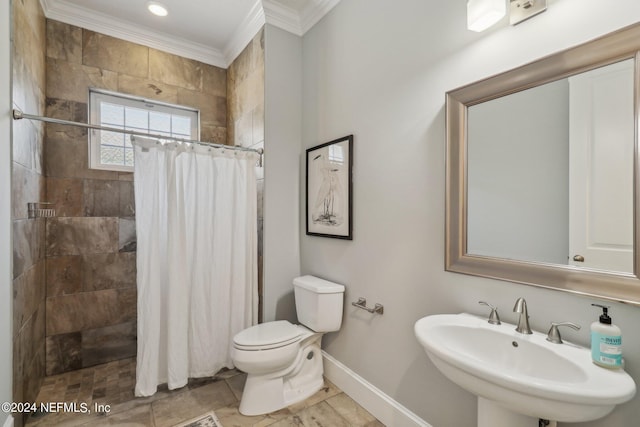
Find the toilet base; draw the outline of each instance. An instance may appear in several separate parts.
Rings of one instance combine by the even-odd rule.
[[[259,375],[255,374],[248,374],[239,408],[240,413],[247,416],[260,415],[276,411],[306,399],[318,391],[324,386],[322,357],[320,349],[321,336],[318,337],[302,347],[296,359],[290,367],[275,373]]]

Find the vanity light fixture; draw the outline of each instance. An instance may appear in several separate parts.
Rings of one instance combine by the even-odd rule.
[[[467,5],[467,29],[477,32],[484,31],[496,23],[506,15],[506,4],[505,0],[468,0]]]
[[[166,7],[160,3],[152,1],[151,1],[147,3],[147,7],[149,11],[155,15],[163,17],[168,15],[168,11]]]
[[[506,12],[506,2],[508,1],[510,6],[509,12],[511,25],[515,25],[536,15],[543,12],[547,9],[547,0],[467,0],[467,28],[473,31],[480,32],[485,30],[492,26],[505,16]]]

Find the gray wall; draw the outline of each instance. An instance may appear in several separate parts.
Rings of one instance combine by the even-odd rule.
[[[473,254],[532,261],[566,264],[569,251],[569,85],[566,79],[472,106],[468,114],[468,252]]]
[[[299,241],[299,161],[301,150],[301,138],[302,76],[301,72],[302,42],[301,38],[268,24],[265,27],[265,143],[266,149],[264,159],[265,174],[264,203],[264,271],[263,320],[285,319],[296,320],[293,296],[292,279],[299,274],[300,268]]]
[[[445,92],[600,36],[640,20],[640,4],[634,0],[620,0],[613,9],[609,3],[592,0],[566,0],[550,2],[548,11],[513,28],[502,22],[497,28],[478,34],[465,30],[465,1],[428,2],[421,0],[343,0],[303,38],[303,149],[352,133],[354,137],[354,241],[343,241],[305,235],[301,224],[301,273],[314,274],[347,285],[344,323],[340,332],[325,335],[323,346],[335,358],[436,427],[470,427],[476,425],[476,398],[444,378],[429,360],[413,335],[413,323],[428,314],[467,312],[482,314],[487,312],[476,303],[483,298],[499,307],[503,320],[512,323],[517,319],[511,310],[517,297],[526,297],[533,329],[546,331],[550,321],[572,320],[584,326],[580,332],[567,331],[564,338],[589,345],[589,325],[599,314],[589,305],[596,300],[551,290],[444,272]],[[622,328],[628,372],[640,383],[640,308],[611,303],[613,320]],[[574,426],[628,427],[640,420],[640,396],[598,421]],[[374,317],[347,304],[360,296],[385,305],[385,315]],[[300,205],[300,218],[304,217],[304,205]]]
[[[6,202],[11,200],[11,125],[10,112],[11,108],[10,63],[10,35],[11,27],[10,23],[11,11],[10,2],[4,0],[0,5],[0,64],[6,64],[0,67],[0,130],[0,198],[3,202],[0,206],[0,402],[7,402],[12,400],[12,307],[12,276],[11,261],[12,257],[11,234],[11,204]],[[4,425],[8,415],[0,412],[0,425]]]

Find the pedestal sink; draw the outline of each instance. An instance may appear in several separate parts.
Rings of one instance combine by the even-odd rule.
[[[629,401],[635,394],[636,387],[632,378],[622,370],[611,370],[599,367],[592,363],[589,349],[569,343],[554,344],[546,340],[546,335],[535,331],[530,336],[516,332],[514,325],[505,323],[498,325],[489,324],[486,319],[465,313],[427,316],[417,321],[414,328],[416,336],[429,357],[440,371],[453,382],[478,396],[478,427],[507,425],[511,427],[534,426],[533,422],[539,419],[564,422],[583,422],[600,418],[608,414],[619,404]]]

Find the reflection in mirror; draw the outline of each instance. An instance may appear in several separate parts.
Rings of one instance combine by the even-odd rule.
[[[467,111],[467,254],[564,265],[627,273],[633,273],[633,240],[634,60],[630,59],[470,106]]]

